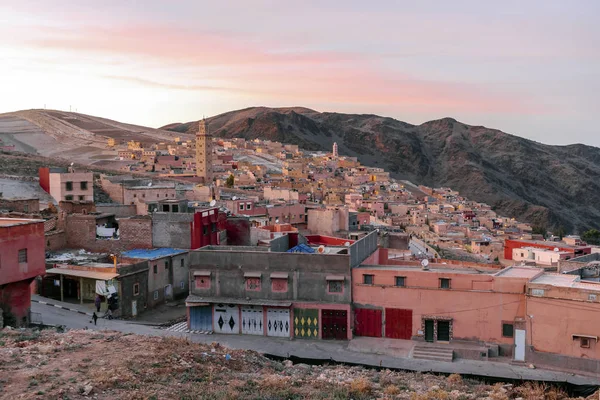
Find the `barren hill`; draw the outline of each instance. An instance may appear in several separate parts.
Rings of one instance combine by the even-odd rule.
[[[319,150],[330,150],[334,141],[338,143],[340,154],[358,157],[362,164],[386,168],[395,177],[430,186],[449,186],[471,199],[489,204],[500,213],[539,225],[579,232],[590,227],[600,227],[600,205],[596,200],[600,192],[600,149],[585,145],[553,146],[540,143],[481,126],[472,126],[447,118],[414,125],[393,119],[374,115],[323,113],[304,108],[277,108],[255,107],[226,113],[208,119],[212,132],[221,138],[242,137],[248,139],[260,138],[297,144],[306,149]],[[177,132],[193,133],[194,122],[164,127]]]

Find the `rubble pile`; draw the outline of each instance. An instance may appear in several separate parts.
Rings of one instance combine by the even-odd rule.
[[[444,376],[340,366],[314,366],[269,360],[256,352],[226,349],[217,343],[199,344],[176,338],[140,336],[106,331],[76,330],[60,333],[51,330],[37,331],[6,328],[0,332],[0,398],[31,399],[290,399],[406,399],[414,400],[443,399],[463,400],[472,399],[568,399],[565,394],[555,389],[537,385],[514,387],[509,384],[486,385],[476,381],[464,380],[458,375]]]

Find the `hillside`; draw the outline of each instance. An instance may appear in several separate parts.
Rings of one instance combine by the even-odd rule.
[[[184,339],[138,336],[106,331],[79,330],[61,334],[51,331],[11,330],[0,330],[0,397],[19,399],[235,399],[406,399],[417,400],[440,399],[507,399],[520,397],[530,399],[569,399],[563,391],[543,385],[527,383],[521,386],[497,384],[493,386],[473,380],[463,380],[459,375],[441,376],[418,373],[368,370],[360,367],[292,365],[289,361],[283,363],[271,360],[253,351],[231,350],[217,344],[196,344]],[[597,392],[588,398],[597,398]]]
[[[212,133],[223,138],[242,137],[248,139],[258,138],[297,144],[308,150],[330,150],[334,141],[338,143],[340,154],[357,157],[364,165],[382,167],[391,172],[394,177],[430,186],[449,186],[471,199],[489,204],[501,214],[542,226],[563,227],[570,232],[581,232],[587,228],[600,226],[600,206],[596,199],[600,191],[600,149],[585,145],[553,146],[543,144],[484,127],[467,125],[450,118],[446,118],[415,125],[380,116],[331,113],[322,113],[301,107],[275,109],[263,107],[256,107],[226,113],[208,119]],[[162,129],[192,134],[195,129],[195,121],[182,124],[172,124]]]

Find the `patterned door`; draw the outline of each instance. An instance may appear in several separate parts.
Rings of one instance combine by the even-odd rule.
[[[238,334],[240,332],[239,315],[239,310],[238,306],[234,305],[214,304],[214,333]]]
[[[242,334],[263,335],[264,330],[263,315],[263,311],[262,306],[242,306]]]
[[[294,309],[294,334],[296,338],[309,338],[317,339],[319,332],[319,323],[318,319],[319,311],[316,309]]]
[[[267,311],[267,336],[290,337],[290,310],[281,308],[269,308]]]
[[[348,326],[347,317],[347,311],[343,310],[327,310],[323,309],[322,312],[322,339],[330,339],[345,340],[348,338],[347,333],[347,324]]]

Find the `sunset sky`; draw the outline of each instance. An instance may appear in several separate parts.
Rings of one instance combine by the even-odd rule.
[[[223,1],[217,2],[172,0],[168,1],[14,1],[0,0],[0,113],[31,108],[76,109],[84,113],[157,128],[171,122],[182,122],[250,106],[303,106],[322,111],[381,114],[415,124],[448,116],[472,125],[483,125],[550,144],[583,143],[600,146],[600,23],[600,1],[364,1]]]

